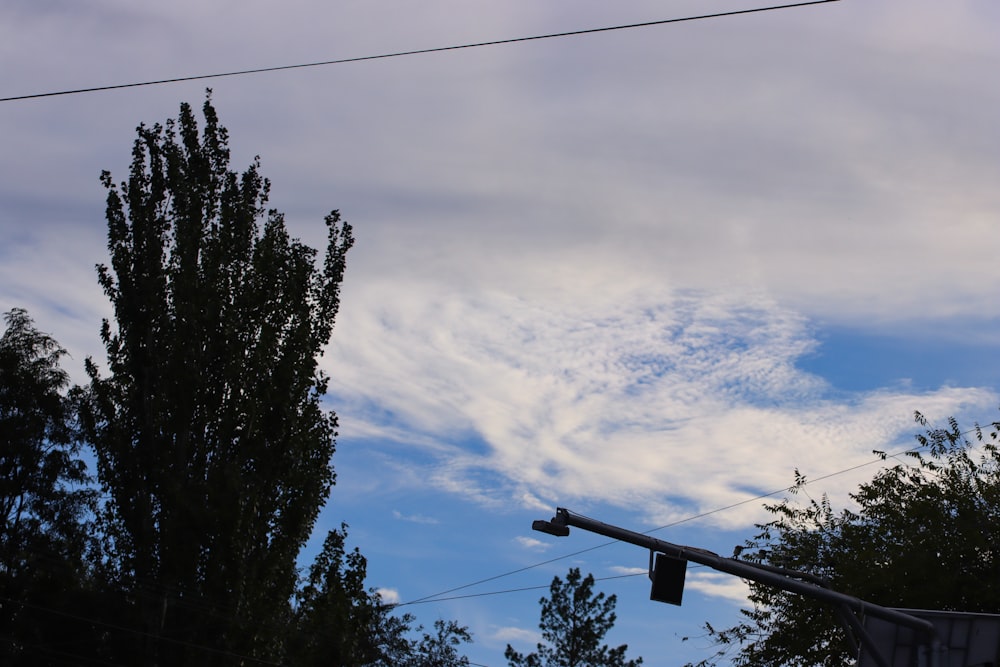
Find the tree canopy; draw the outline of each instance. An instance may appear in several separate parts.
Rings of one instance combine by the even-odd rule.
[[[774,519],[758,526],[760,532],[743,546],[741,558],[824,577],[833,589],[885,607],[988,613],[1000,613],[1000,422],[963,431],[953,418],[945,428],[930,429],[918,437],[920,447],[903,455],[851,495],[857,507],[836,511],[826,497],[799,505],[788,500],[768,507]],[[824,603],[751,582],[750,609],[742,611],[743,621],[724,630],[708,628],[720,647],[719,655],[700,664],[713,664],[724,657],[737,666],[847,667],[855,660],[833,611]]]
[[[281,657],[278,629],[286,623],[297,580],[296,560],[335,479],[331,461],[337,424],[335,415],[319,406],[328,385],[316,362],[333,329],[347,252],[353,241],[351,230],[335,210],[326,217],[327,248],[318,268],[315,250],[290,237],[280,212],[266,209],[270,185],[260,174],[257,159],[240,174],[231,169],[227,135],[209,98],[203,105],[204,125],[200,131],[191,107],[182,103],[178,119],[138,129],[128,179],[117,186],[106,171],[109,266],[98,265],[99,281],[114,308],[114,324],[106,320],[101,330],[110,374],[104,377],[89,358],[90,393],[83,419],[84,435],[96,453],[98,478],[109,499],[105,519],[122,582],[133,596],[144,639],[140,652],[148,663],[197,664],[213,654],[190,646],[210,647],[218,657],[227,653],[271,660]],[[158,640],[183,635],[186,644]]]
[[[607,596],[603,593],[594,593],[594,577],[590,574],[583,578],[579,568],[571,568],[565,581],[556,576],[551,583],[549,597],[540,599],[541,610],[539,627],[542,631],[543,642],[537,644],[536,651],[526,655],[517,652],[508,644],[504,656],[511,667],[635,667],[643,662],[641,658],[633,660],[626,659],[627,644],[612,648],[604,644],[604,638],[616,621],[615,609],[617,601],[616,595]]]
[[[0,533],[0,572],[10,576],[28,575],[31,561],[42,549],[58,551],[81,538],[73,529],[88,507],[89,496],[79,486],[88,481],[85,464],[75,456],[78,451],[73,432],[72,411],[64,392],[69,380],[59,361],[66,353],[52,337],[39,331],[25,310],[15,308],[5,315],[6,328],[0,340],[0,520],[4,529]],[[44,547],[38,540],[49,542]]]
[[[80,459],[71,402],[65,393],[69,380],[60,363],[66,352],[52,337],[38,330],[25,310],[15,308],[4,315],[6,327],[0,339],[0,641],[0,661],[4,664],[42,664],[57,635],[62,642],[72,637],[76,628],[63,627],[54,633],[52,613],[65,613],[72,600],[80,595],[89,577],[88,561],[95,545],[90,535],[95,492],[87,487],[89,480],[85,463]]]

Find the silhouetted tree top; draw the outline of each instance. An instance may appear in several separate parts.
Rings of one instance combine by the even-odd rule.
[[[787,500],[767,507],[774,519],[758,526],[758,534],[742,546],[741,559],[807,572],[827,579],[832,589],[887,607],[1000,614],[1000,422],[964,431],[953,418],[945,428],[930,429],[917,438],[922,447],[881,471],[852,494],[857,508],[836,511],[827,497],[800,505]],[[707,628],[718,644],[718,655],[698,663],[702,667],[719,663],[746,666],[846,667],[855,663],[840,624],[828,604],[751,582],[750,609],[742,610],[743,621],[727,629]],[[926,427],[926,421],[917,413],[917,420]],[[806,480],[796,472],[798,485]]]
[[[328,380],[318,369],[318,357],[329,340],[337,313],[346,255],[353,242],[351,229],[335,210],[326,216],[327,245],[321,262],[315,250],[290,237],[281,213],[266,209],[270,184],[261,174],[258,158],[239,174],[230,168],[228,136],[207,96],[200,129],[190,106],[182,103],[178,119],[138,128],[128,179],[116,185],[108,171],[100,176],[107,193],[109,265],[98,265],[99,281],[114,308],[114,321],[105,321],[100,332],[107,354],[107,376],[88,358],[89,398],[84,411],[84,431],[96,454],[99,480],[109,499],[105,519],[122,581],[136,602],[146,664],[208,664],[223,653],[278,660],[297,580],[296,559],[335,480],[331,461],[338,420],[319,405]],[[158,641],[160,636],[183,637],[188,645]]]
[[[543,642],[537,644],[536,652],[525,655],[518,653],[509,644],[504,652],[510,667],[636,667],[642,663],[642,659],[628,660],[625,656],[627,645],[611,648],[604,644],[604,637],[616,621],[615,608],[617,600],[615,595],[606,597],[604,593],[593,593],[594,577],[590,574],[583,578],[578,568],[571,568],[564,582],[557,575],[551,583],[549,597],[540,599],[541,610],[539,627],[542,631]]]

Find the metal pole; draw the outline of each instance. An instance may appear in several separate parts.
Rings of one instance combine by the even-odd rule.
[[[935,648],[939,646],[935,627],[930,621],[831,590],[816,582],[820,580],[812,575],[722,557],[710,551],[678,545],[572,513],[565,508],[558,508],[552,521],[535,521],[532,528],[562,537],[569,534],[569,527],[575,527],[681,559],[691,561],[713,569],[783,590],[828,602],[842,609],[846,608],[859,614],[868,614],[910,628],[926,636],[928,645]],[[932,665],[937,663],[936,656],[932,656]]]

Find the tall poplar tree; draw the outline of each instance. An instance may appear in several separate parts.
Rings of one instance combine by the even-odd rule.
[[[107,498],[105,525],[120,583],[135,621],[128,663],[149,665],[258,664],[279,661],[297,582],[296,560],[335,479],[331,463],[337,420],[319,404],[328,386],[317,360],[332,334],[347,252],[353,241],[351,230],[335,210],[326,217],[327,245],[320,265],[315,250],[290,237],[280,212],[267,209],[269,182],[261,176],[257,158],[241,174],[231,169],[228,136],[207,96],[201,131],[189,104],[181,104],[179,118],[137,129],[128,179],[117,186],[107,171],[100,178],[107,192],[109,266],[98,265],[99,282],[114,308],[113,322],[105,320],[100,333],[107,353],[107,375],[88,358],[89,400],[84,410],[83,429],[95,452],[99,479]]]

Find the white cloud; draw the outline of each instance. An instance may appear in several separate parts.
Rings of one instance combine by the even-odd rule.
[[[524,548],[535,551],[544,551],[551,548],[552,544],[540,541],[534,538],[523,536],[518,536],[513,539]]]
[[[715,572],[692,571],[689,567],[685,582],[685,589],[696,591],[708,596],[721,598],[740,605],[746,605],[749,592],[749,587],[744,580],[728,574]]]
[[[430,525],[439,523],[439,520],[432,517],[417,514],[413,515],[405,515],[398,511],[394,510],[393,513],[393,517],[399,520],[420,524],[425,524]]]
[[[613,566],[609,569],[619,575],[631,575],[648,574],[648,569],[639,567]]]
[[[377,588],[376,592],[381,598],[382,602],[389,604],[398,604],[401,600],[400,594],[397,590],[390,588]]]
[[[652,522],[664,523],[790,486],[793,468],[814,479],[874,459],[871,450],[907,446],[915,407],[937,416],[991,409],[998,397],[989,390],[948,387],[919,395],[904,388],[836,397],[821,379],[797,369],[796,361],[816,345],[806,320],[758,292],[723,294],[674,290],[622,290],[584,302],[497,292],[467,292],[424,283],[361,286],[348,297],[378,306],[344,318],[328,359],[336,393],[347,401],[339,410],[345,436],[377,435],[384,413],[394,416],[382,437],[401,431],[430,442],[442,463],[427,478],[436,484],[482,501],[503,495],[531,506],[603,501],[621,506],[644,507]],[[759,508],[751,505],[711,517],[725,526],[746,525],[759,516]],[[834,493],[852,488],[864,472],[823,482]],[[378,413],[366,413],[365,405],[379,405]]]
[[[524,492],[520,499],[520,505],[527,509],[533,509],[545,511],[549,511],[553,509],[550,504],[544,502],[529,492]]]
[[[540,639],[540,634],[536,631],[509,626],[497,628],[491,635],[490,639],[497,642],[508,642],[518,644],[528,644],[535,645]]]

